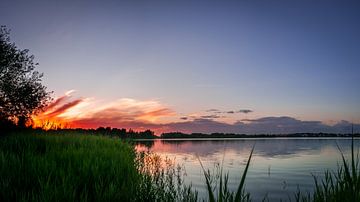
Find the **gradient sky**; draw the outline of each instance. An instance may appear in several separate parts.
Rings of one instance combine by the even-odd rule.
[[[264,117],[276,117],[285,116],[304,121],[320,121],[326,124],[335,124],[343,120],[360,123],[360,23],[360,4],[353,1],[174,1],[49,1],[32,1],[2,0],[0,8],[0,23],[11,29],[12,40],[21,48],[28,48],[40,64],[38,70],[45,73],[43,80],[48,89],[54,91],[54,96],[58,98],[70,90],[75,89],[74,97],[91,102],[91,106],[99,108],[93,115],[110,105],[118,103],[123,114],[126,109],[120,107],[131,103],[131,112],[126,112],[128,116],[134,116],[136,110],[147,113],[158,110],[164,110],[153,120],[142,114],[140,120],[153,124],[198,121],[202,119],[230,124],[246,119],[252,120]],[[248,108],[252,113],[225,113],[231,111],[236,111]],[[219,111],[206,111],[210,109],[216,109]]]

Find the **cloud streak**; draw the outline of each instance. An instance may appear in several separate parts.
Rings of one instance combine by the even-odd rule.
[[[218,115],[202,115],[204,116],[200,116],[200,118],[205,119],[217,119],[222,117]]]
[[[51,112],[46,115],[49,117],[54,117],[64,113],[65,112],[70,109],[74,107],[84,101],[82,99],[78,99],[67,103],[63,105]]]
[[[214,120],[208,119],[196,119],[192,121],[172,123],[166,124],[167,128],[171,131],[195,132],[204,133],[212,133],[217,132],[228,133],[251,134],[276,134],[299,133],[317,133],[321,132],[326,133],[351,133],[351,126],[350,122],[346,121],[341,121],[334,125],[328,125],[323,123],[319,121],[304,121],[296,119],[291,117],[284,116],[282,117],[265,117],[257,119],[239,121],[232,124],[220,122]],[[359,132],[360,128],[360,124],[355,124],[354,126],[355,132]]]
[[[237,112],[239,113],[243,113],[247,114],[253,112],[253,110],[246,109],[242,109]]]
[[[254,110],[247,109],[233,110],[223,111],[216,109],[207,109],[209,110],[205,110],[205,112],[211,113],[215,113],[219,114],[217,113],[231,114],[242,113],[246,114],[254,112],[252,111]]]
[[[43,121],[52,121],[58,124],[65,124],[73,128],[96,128],[102,126],[106,127],[129,128],[136,130],[142,130],[149,129],[153,130],[158,134],[165,132],[172,132],[176,131],[190,133],[194,132],[207,133],[219,132],[224,133],[259,134],[274,134],[297,133],[316,133],[320,132],[329,133],[349,133],[352,125],[346,121],[341,121],[333,125],[328,125],[318,121],[303,121],[288,116],[276,117],[265,117],[254,119],[243,119],[234,123],[229,123],[221,122],[225,116],[221,116],[217,112],[225,113],[231,115],[237,113],[250,113],[254,111],[248,109],[224,111],[213,109],[205,110],[215,114],[194,114],[187,116],[178,117],[174,111],[163,104],[156,100],[147,100],[143,101],[127,98],[120,99],[114,102],[99,104],[96,100],[88,98],[72,98],[71,91],[56,99],[47,107],[45,111],[34,118],[35,126],[40,126]],[[170,122],[165,120],[170,117],[179,119],[179,122]],[[356,133],[360,128],[360,124],[354,125]]]
[[[221,110],[215,109],[210,109],[206,110],[206,112],[219,112]]]
[[[100,126],[123,127],[138,127],[142,128],[148,124],[151,124],[164,117],[171,117],[175,115],[174,111],[155,100],[140,101],[138,100],[127,98],[123,98],[111,103],[100,104],[95,100],[87,98],[74,99],[71,95],[71,92],[56,99],[46,108],[44,112],[32,118],[35,120],[35,127],[40,126],[45,122],[52,122],[56,125],[65,124],[71,127],[96,128]]]

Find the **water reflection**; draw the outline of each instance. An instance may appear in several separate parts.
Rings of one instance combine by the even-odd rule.
[[[230,175],[229,187],[235,189],[239,182],[241,174],[252,146],[256,143],[254,155],[246,181],[246,188],[251,193],[254,200],[259,202],[267,194],[270,201],[278,201],[281,199],[288,199],[299,186],[301,189],[311,191],[313,187],[313,179],[312,174],[321,176],[324,170],[329,169],[333,170],[337,168],[337,163],[340,162],[340,154],[337,147],[338,144],[347,157],[350,153],[351,139],[343,139],[293,138],[289,139],[283,138],[262,138],[260,139],[214,139],[168,140],[143,141],[137,143],[136,149],[139,151],[149,150],[162,156],[172,158],[185,167],[187,172],[187,176],[185,180],[199,190],[200,196],[206,196],[204,179],[197,156],[198,156],[207,168],[212,168],[223,161],[223,168]],[[360,140],[356,138],[355,143],[356,150],[360,147]]]
[[[289,158],[306,153],[312,153],[310,154],[318,153],[323,149],[327,147],[336,148],[338,144],[339,147],[345,149],[350,149],[351,139],[327,138],[294,138],[290,139],[282,138],[258,138],[256,139],[193,139],[185,140],[181,139],[167,140],[145,140],[136,142],[138,152],[139,151],[149,150],[157,152],[184,153],[200,156],[207,156],[218,152],[227,151],[236,151],[240,153],[248,152],[255,143],[256,147],[255,153],[260,156],[272,158]],[[359,139],[355,139],[355,146],[359,143]]]

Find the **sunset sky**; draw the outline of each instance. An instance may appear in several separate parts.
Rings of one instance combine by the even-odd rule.
[[[149,129],[158,131],[264,133],[311,132],[349,132],[349,122],[360,123],[360,4],[353,1],[216,1],[85,1],[75,0],[49,1],[31,1],[2,0],[0,8],[0,24],[11,28],[11,39],[20,48],[29,49],[39,63],[38,70],[44,73],[43,82],[54,95],[54,103],[38,116],[39,120],[52,119],[84,128],[103,126]]]

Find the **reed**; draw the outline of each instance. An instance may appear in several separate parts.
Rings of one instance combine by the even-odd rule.
[[[314,176],[315,189],[313,193],[303,193],[299,190],[295,195],[295,201],[300,202],[306,202],[311,201],[318,202],[322,201],[333,202],[349,202],[360,201],[360,181],[359,152],[358,150],[355,156],[354,137],[352,137],[351,150],[351,155],[350,159],[346,159],[342,151],[338,145],[338,148],[341,155],[342,162],[336,171],[325,171],[324,178],[320,181],[317,176]]]
[[[223,166],[220,167],[219,184],[216,186],[212,185],[213,179],[209,170],[206,171],[200,159],[199,160],[202,169],[205,177],[207,191],[208,193],[208,198],[210,202],[246,202],[251,200],[250,198],[250,194],[246,192],[245,191],[245,181],[248,170],[253,153],[255,145],[252,148],[249,156],[244,170],[241,176],[241,179],[237,189],[236,192],[229,190],[228,185],[229,176],[228,173],[224,174],[223,173]],[[218,189],[216,190],[215,191],[215,186]]]

